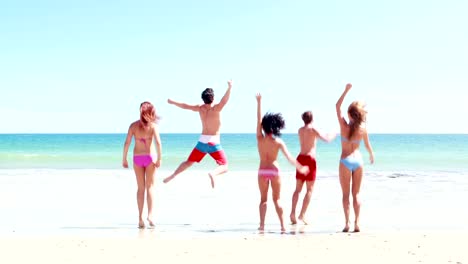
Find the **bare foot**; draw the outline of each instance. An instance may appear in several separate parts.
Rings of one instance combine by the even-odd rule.
[[[173,176],[168,176],[170,177],[166,177],[163,181],[163,183],[167,183],[173,179],[175,177]]]
[[[360,232],[360,229],[358,224],[356,223],[355,222],[355,227],[353,232]]]
[[[294,225],[298,223],[297,222],[296,217],[294,213],[291,213],[290,217],[291,223],[292,224]]]
[[[347,224],[342,231],[343,232],[349,232],[349,225]]]
[[[153,221],[152,222],[152,218],[148,217],[147,220],[149,224],[150,227],[153,228],[155,227],[155,225]]]
[[[286,232],[286,230],[284,226],[282,226],[281,229],[281,234],[285,234]]]
[[[308,225],[308,223],[306,219],[305,220],[304,216],[299,216],[299,218],[298,218],[304,225]]]
[[[208,175],[210,179],[212,188],[215,188],[215,185],[214,178],[209,172]]]
[[[260,225],[258,229],[260,231],[264,231],[264,225]]]
[[[145,227],[145,222],[141,219],[140,218],[138,228],[140,229],[144,229]]]

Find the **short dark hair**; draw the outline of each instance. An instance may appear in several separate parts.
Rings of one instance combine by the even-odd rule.
[[[302,114],[302,119],[306,125],[311,123],[313,120],[313,116],[311,111],[307,111]]]
[[[201,97],[203,100],[205,104],[211,104],[213,102],[214,98],[214,92],[212,88],[207,88],[202,92]]]
[[[275,136],[281,136],[280,130],[284,128],[285,126],[285,122],[283,118],[281,113],[267,113],[263,116],[262,121],[262,127],[263,131],[267,134],[272,134]]]

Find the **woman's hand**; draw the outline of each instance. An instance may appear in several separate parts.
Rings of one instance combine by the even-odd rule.
[[[159,168],[161,166],[162,160],[159,159],[154,163],[156,168]]]
[[[347,83],[349,84],[346,84],[345,90],[348,91],[352,88],[352,84],[351,83]]]
[[[308,166],[301,166],[298,171],[302,174],[306,174],[305,175],[309,173],[310,171]]]

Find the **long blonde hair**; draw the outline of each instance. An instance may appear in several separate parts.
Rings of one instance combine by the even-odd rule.
[[[351,138],[360,127],[362,123],[366,121],[366,117],[367,111],[364,109],[365,105],[363,102],[358,101],[354,101],[349,105],[348,109],[348,113],[352,120],[350,120],[350,128],[348,138],[351,139]]]

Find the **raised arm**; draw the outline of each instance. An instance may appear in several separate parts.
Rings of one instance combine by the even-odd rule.
[[[367,131],[368,130],[366,130],[363,136],[364,141],[365,145],[366,148],[369,153],[370,163],[373,164],[374,162],[374,157],[373,150],[370,143],[369,138]]]
[[[154,135],[155,145],[157,153],[157,160],[155,163],[156,168],[158,168],[161,166],[162,158],[162,146],[160,136],[158,129],[158,128],[155,124],[154,127]]]
[[[283,141],[279,139],[276,139],[279,141],[280,145],[280,149],[284,155],[291,164],[296,167],[296,169],[300,171],[301,173],[306,174],[309,172],[309,168],[307,166],[303,166],[299,163],[296,160],[290,153],[287,148]]]
[[[257,140],[261,139],[264,137],[262,132],[262,128],[261,121],[262,123],[261,108],[261,94],[259,93],[256,94],[257,106],[257,125],[256,134]]]
[[[168,103],[176,106],[183,109],[190,110],[197,112],[199,111],[200,107],[199,105],[189,105],[185,103],[182,103],[174,101],[170,99],[168,99]]]
[[[224,95],[220,101],[217,106],[219,109],[221,111],[229,100],[232,86],[232,80],[229,80],[228,83],[228,88],[225,93]]]
[[[341,111],[341,107],[345,97],[347,93],[348,93],[352,86],[352,84],[348,83],[346,86],[344,91],[338,100],[336,104],[336,110],[338,121],[339,119],[340,126],[345,122]]]
[[[123,154],[122,165],[124,168],[128,168],[128,163],[127,158],[129,147],[131,143],[132,137],[134,133],[133,130],[133,124],[131,124],[128,130],[128,131],[124,145]]]

